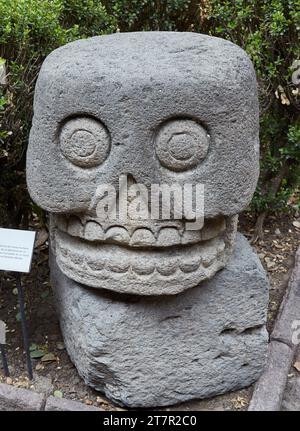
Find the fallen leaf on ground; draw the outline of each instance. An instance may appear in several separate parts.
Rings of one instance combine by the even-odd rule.
[[[43,230],[38,231],[37,238],[35,243],[35,247],[37,248],[41,246],[46,242],[48,238],[48,234],[46,230],[45,229],[41,229]]]
[[[38,363],[35,368],[37,372],[38,371],[43,370],[45,368],[43,364],[42,363]]]
[[[268,269],[272,268],[276,265],[274,261],[270,258],[269,257],[265,257],[265,260],[264,258],[267,267]]]
[[[105,399],[99,396],[98,395],[96,399],[97,403],[105,405],[109,405],[109,402]]]
[[[33,359],[38,359],[43,357],[44,355],[45,357],[45,352],[41,350],[34,350],[30,352],[30,357]]]
[[[47,362],[56,361],[56,357],[53,353],[49,353],[45,355],[41,358],[42,363],[43,362]]]
[[[247,404],[247,399],[244,397],[238,396],[237,398],[233,400],[234,406],[237,410],[238,409],[245,407]]]

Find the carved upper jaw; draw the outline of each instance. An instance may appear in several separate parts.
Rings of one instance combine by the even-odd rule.
[[[51,215],[51,243],[58,264],[63,273],[70,278],[85,285],[96,288],[101,288],[123,293],[145,295],[164,295],[177,294],[189,288],[195,287],[202,281],[211,277],[219,270],[225,266],[231,253],[237,228],[237,216],[215,218],[206,220],[203,227],[200,231],[186,231],[182,221],[165,221],[136,223],[119,226],[113,225],[102,226],[94,219],[83,216],[77,216]]]

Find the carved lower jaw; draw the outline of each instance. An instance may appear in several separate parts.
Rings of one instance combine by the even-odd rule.
[[[66,276],[82,284],[96,288],[101,288],[122,293],[145,295],[166,295],[179,293],[189,288],[197,286],[200,282],[211,277],[219,270],[225,266],[231,253],[236,232],[237,216],[226,218],[226,228],[214,238],[195,243],[181,244],[165,247],[131,247],[127,244],[106,242],[95,242],[73,236],[59,229],[55,225],[51,227],[52,241],[55,245],[55,252],[57,264]]]

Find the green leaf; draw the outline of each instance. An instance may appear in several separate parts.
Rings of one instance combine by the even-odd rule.
[[[37,350],[38,347],[37,346],[35,343],[32,343],[29,348],[30,352],[31,351]]]
[[[44,362],[49,362],[56,361],[56,356],[52,353],[48,353],[42,357],[41,361]]]
[[[39,349],[35,350],[34,350],[30,352],[30,357],[33,359],[37,359],[42,358],[45,354],[45,352],[41,350],[37,350]]]
[[[55,391],[54,391],[53,395],[58,398],[63,398],[63,393],[61,391],[57,390]]]

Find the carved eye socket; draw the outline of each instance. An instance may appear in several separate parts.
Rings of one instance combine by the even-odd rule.
[[[89,117],[82,116],[68,120],[63,126],[60,132],[60,147],[64,156],[75,165],[85,168],[86,167],[94,167],[104,162],[108,155],[110,148],[110,136],[108,131],[104,125],[99,121]]]
[[[156,153],[162,165],[171,170],[176,171],[182,171],[187,170],[197,165],[200,161],[206,157],[209,145],[209,136],[204,128],[195,121],[187,119],[174,119],[164,123],[157,133],[155,139]]]

